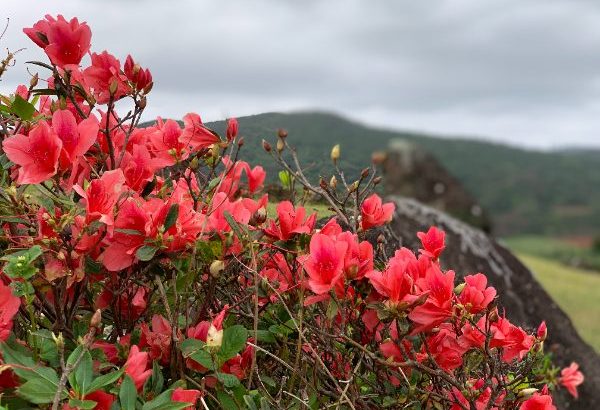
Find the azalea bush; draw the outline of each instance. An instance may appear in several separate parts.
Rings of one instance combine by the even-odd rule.
[[[196,113],[184,115],[182,123],[160,119],[145,128],[139,125],[153,84],[151,73],[128,55],[124,63],[108,52],[90,53],[91,28],[75,19],[48,16],[23,31],[49,57],[47,62],[30,62],[31,82],[1,96],[0,217],[2,224],[2,271],[0,277],[0,408],[105,409],[232,409],[319,408],[553,409],[551,392],[563,386],[576,397],[583,376],[575,363],[561,371],[544,352],[545,324],[532,331],[511,323],[497,304],[497,293],[477,271],[461,280],[438,260],[445,247],[445,233],[434,227],[418,234],[423,246],[418,252],[401,247],[392,255],[385,253],[383,233],[372,243],[365,239],[370,232],[383,232],[394,215],[394,204],[385,202],[373,191],[380,181],[373,164],[355,180],[347,178],[339,166],[340,146],[331,149],[333,177],[314,182],[307,179],[285,131],[262,145],[282,167],[280,179],[290,199],[274,204],[275,214],[267,214],[268,196],[262,192],[266,175],[263,168],[237,159],[244,144],[236,120],[230,119],[224,137],[207,128]],[[326,202],[334,216],[321,220],[306,211],[305,201],[316,196]]]

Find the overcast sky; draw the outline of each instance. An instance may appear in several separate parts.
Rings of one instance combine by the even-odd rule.
[[[322,109],[338,112],[362,122],[388,128],[417,130],[453,135],[462,135],[533,147],[600,146],[600,1],[554,0],[343,1],[153,0],[1,0],[0,18],[11,17],[10,27],[0,46],[12,50],[28,47],[18,55],[18,63],[3,79],[0,88],[5,93],[26,77],[24,61],[42,58],[42,52],[20,31],[48,13],[79,17],[92,27],[92,51],[108,50],[123,61],[128,53],[152,72],[156,83],[147,108],[147,116],[180,117],[191,110],[199,113],[205,121],[265,112]]]

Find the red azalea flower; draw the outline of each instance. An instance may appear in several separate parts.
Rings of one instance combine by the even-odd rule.
[[[375,271],[371,271],[365,275],[370,281],[373,286],[378,293],[386,298],[389,305],[398,306],[402,304],[406,306],[414,301],[416,297],[413,293],[413,280],[411,276],[407,274],[406,269],[407,263],[395,263],[391,260],[388,264],[383,272]]]
[[[420,252],[434,259],[438,259],[445,247],[445,232],[436,228],[432,225],[426,233],[422,232],[418,232],[417,235],[421,241],[423,248]]]
[[[146,352],[140,352],[138,345],[132,345],[126,363],[124,364],[125,374],[131,377],[138,391],[140,391],[146,381],[152,373],[152,369],[148,369],[149,359],[149,354]]]
[[[121,66],[119,60],[105,50],[101,53],[92,53],[91,58],[91,66],[87,68],[82,72],[86,83],[92,88],[94,97],[99,104],[105,104],[109,102],[111,98],[115,101],[129,93],[130,89],[127,83],[127,77],[121,73]]]
[[[33,28],[26,28],[23,30],[26,35],[40,47],[42,47],[54,65],[61,67],[68,65],[79,65],[85,54],[89,51],[91,42],[91,31],[89,27],[86,23],[79,23],[78,19],[74,18],[68,21],[61,15],[58,15],[56,19],[49,15],[45,15],[46,20],[41,20],[34,24]]]
[[[303,207],[299,206],[295,209],[290,201],[282,201],[277,205],[278,224],[271,220],[271,225],[264,231],[269,235],[282,240],[289,240],[294,234],[309,233],[313,230],[316,220],[316,212],[312,214],[305,220],[306,211]]]
[[[157,129],[149,136],[149,140],[151,148],[150,153],[157,159],[156,164],[160,167],[172,166],[179,161],[186,159],[189,155],[188,144],[185,143],[182,137],[182,131],[177,122],[172,120],[167,120],[164,124],[160,118],[157,120]]]
[[[72,168],[73,164],[89,150],[96,140],[98,135],[99,125],[97,118],[92,115],[78,124],[76,118],[70,110],[56,110],[52,117],[52,127],[57,136],[62,140],[62,150],[60,160],[61,169],[67,169]]]
[[[496,295],[496,290],[492,287],[487,287],[487,279],[485,275],[479,273],[475,275],[469,275],[465,277],[465,286],[460,294],[459,299],[460,303],[464,306],[467,311],[472,314],[476,314],[481,312],[486,309],[488,305],[492,302]]]
[[[145,322],[141,326],[141,335],[139,345],[141,348],[148,347],[150,348],[150,358],[153,360],[159,359],[161,363],[164,366],[168,365],[170,358],[172,334],[172,328],[169,322],[162,315],[155,315],[152,317],[151,330]]]
[[[114,221],[113,215],[115,206],[120,196],[126,189],[124,186],[125,182],[125,178],[121,169],[118,169],[110,171],[104,172],[100,178],[91,180],[86,190],[78,185],[74,186],[74,190],[82,197],[82,201],[86,207],[86,223],[98,220],[103,223],[112,228]],[[110,229],[108,234],[112,234],[112,229]]]
[[[62,149],[62,141],[45,121],[40,121],[35,127],[31,129],[28,136],[21,134],[14,135],[5,139],[2,144],[3,150],[11,161],[19,166],[17,180],[17,184],[35,184],[40,183],[50,178],[56,174],[58,167],[60,154]]]
[[[198,399],[202,396],[202,392],[194,389],[186,390],[182,388],[178,387],[172,393],[171,400],[174,402],[179,402],[190,403],[190,406],[185,408],[185,410],[191,410],[195,408],[195,405]]]
[[[528,353],[532,346],[534,341],[534,337],[528,334],[521,328],[510,323],[506,318],[500,317],[497,322],[492,323],[491,328],[493,336],[490,342],[490,347],[498,347],[503,349],[502,354],[502,358],[506,363],[510,362],[516,358],[520,360]]]
[[[391,221],[395,208],[395,204],[391,203],[382,204],[382,199],[375,193],[365,199],[361,207],[361,214],[362,218],[361,223],[362,229],[366,230],[372,227],[383,225]]]
[[[424,304],[415,307],[409,315],[409,319],[417,325],[412,334],[433,329],[452,315],[452,306],[455,271],[449,271],[444,274],[437,265],[432,265],[426,274],[425,278],[419,279],[416,283],[417,287],[424,293],[428,293],[428,297]]]
[[[299,257],[299,260],[308,274],[309,278],[308,283],[309,288],[317,295],[323,294],[329,292],[343,277],[343,272],[344,260],[347,248],[347,243],[340,241],[336,241],[328,236],[318,233],[311,238],[310,245],[310,254]]]
[[[131,83],[135,89],[140,90],[144,90],[145,94],[149,92],[152,85],[152,75],[148,69],[142,69],[139,65],[134,62],[132,56],[128,55],[125,62],[124,67],[124,72],[127,78]]]
[[[85,396],[84,400],[89,400],[97,402],[93,410],[110,410],[115,400],[115,396],[111,394],[105,392],[101,390],[97,390],[93,392],[86,395]]]
[[[532,397],[523,402],[519,408],[519,410],[557,410],[553,403],[552,397],[548,394],[548,390],[545,385],[541,392],[534,393]]]
[[[262,166],[255,166],[252,170],[246,162],[244,169],[248,179],[248,189],[251,194],[262,188],[264,181],[266,177],[266,173]]]
[[[13,324],[13,319],[19,309],[21,301],[19,297],[13,295],[11,286],[6,285],[0,278],[0,341],[6,340],[10,334]]]
[[[203,124],[199,115],[194,113],[188,113],[183,118],[184,124],[184,128],[181,139],[185,143],[189,146],[191,151],[196,151],[205,148],[207,148],[213,144],[220,142],[219,137],[207,128]]]
[[[582,372],[578,370],[579,368],[578,363],[572,362],[570,366],[565,368],[561,370],[561,376],[559,379],[560,384],[568,390],[573,397],[578,398],[577,386],[581,385],[584,381],[584,376]]]

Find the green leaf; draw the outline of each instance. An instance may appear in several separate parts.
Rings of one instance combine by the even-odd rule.
[[[18,387],[17,392],[18,395],[28,401],[35,404],[45,404],[53,402],[58,386],[58,380],[56,380],[56,384],[46,379],[39,377],[33,377]],[[63,390],[62,398],[66,397],[66,392]]]
[[[120,370],[103,375],[100,376],[93,380],[84,394],[88,394],[101,389],[116,382],[120,378],[124,371],[124,369],[120,369]]]
[[[274,334],[267,330],[258,330],[257,335],[258,341],[265,343],[275,343],[276,341]]]
[[[170,207],[168,212],[163,226],[165,231],[169,230],[176,223],[179,213],[179,203],[175,203],[170,206]]]
[[[235,356],[245,347],[248,337],[248,330],[241,325],[234,325],[224,330],[221,348],[219,351],[219,358],[223,363]]]
[[[197,339],[190,338],[184,340],[181,344],[181,351],[184,358],[190,357],[190,356],[199,351],[203,350],[205,346],[205,342]]]
[[[80,356],[81,358],[77,365],[69,375],[69,382],[74,390],[79,393],[82,393],[87,391],[92,382],[93,376],[93,367],[92,358],[88,350],[84,351],[84,347],[80,345],[70,354],[67,360],[67,365],[74,366]]]
[[[215,364],[212,357],[210,353],[205,350],[201,350],[192,354],[189,358],[200,364],[206,368],[210,370],[214,370],[215,368]]]
[[[238,410],[239,406],[235,403],[234,399],[224,391],[217,391],[217,398],[220,406],[225,410]]]
[[[180,410],[189,407],[189,403],[179,402],[173,402],[171,399],[173,389],[168,389],[150,401],[145,403],[142,408],[142,410]]]
[[[164,377],[162,373],[162,369],[157,361],[153,361],[153,371],[151,376],[148,380],[149,385],[152,392],[156,394],[160,393],[163,389],[164,383]]]
[[[69,401],[69,406],[73,408],[81,409],[86,410],[91,410],[95,408],[97,404],[97,402],[96,401],[88,400],[82,400],[72,399],[70,400]]]
[[[27,121],[31,120],[36,110],[34,106],[19,95],[15,95],[15,97],[11,107],[12,112],[23,120]]]
[[[244,395],[243,398],[249,410],[258,410],[252,396],[248,395]]]
[[[152,259],[159,248],[154,246],[145,245],[138,249],[136,253],[136,256],[139,260],[144,261],[149,261]]]
[[[130,376],[126,375],[123,380],[119,393],[119,399],[121,406],[121,410],[135,410],[136,406],[137,395],[137,391],[134,383]]]
[[[218,380],[227,388],[232,388],[240,384],[239,379],[235,376],[234,375],[225,373],[217,372],[216,375]]]
[[[0,349],[2,353],[4,363],[7,364],[16,365],[12,369],[16,375],[26,380],[38,378],[44,379],[55,386],[54,391],[58,388],[59,379],[55,370],[51,368],[41,366],[35,362],[31,356],[31,352],[19,345],[13,344],[13,346],[9,346],[5,341],[0,344]]]
[[[38,244],[28,249],[12,253],[1,258],[3,260],[8,261],[4,268],[4,272],[10,277],[14,279],[18,278],[23,279],[28,279],[37,273],[38,269],[34,266],[33,262],[43,253],[41,248]]]

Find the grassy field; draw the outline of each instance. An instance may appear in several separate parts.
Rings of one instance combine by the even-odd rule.
[[[522,262],[532,270],[543,286],[559,305],[571,318],[582,337],[600,353],[600,273],[565,266],[555,261],[522,253],[516,253]]]
[[[504,241],[507,246],[516,252],[556,261],[569,266],[600,271],[600,253],[592,250],[591,246],[587,246],[579,245],[568,240],[558,239],[542,236],[528,235],[505,238]]]

